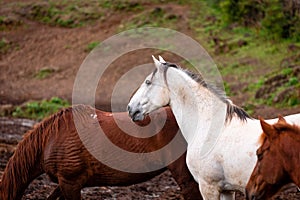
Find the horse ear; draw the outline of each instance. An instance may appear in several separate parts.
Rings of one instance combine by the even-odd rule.
[[[159,61],[162,63],[166,63],[166,62],[159,54]]]
[[[279,115],[278,118],[278,123],[286,123],[286,121],[283,116]]]
[[[155,65],[159,72],[160,71],[161,71],[163,66],[161,62],[158,60],[152,55],[153,60]]]
[[[260,123],[263,131],[266,136],[270,139],[271,139],[276,135],[274,135],[276,132],[275,127],[274,129],[273,125],[271,125],[266,122],[265,122],[263,118],[259,117]]]

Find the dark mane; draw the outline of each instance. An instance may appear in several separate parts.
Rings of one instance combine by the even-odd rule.
[[[227,105],[226,122],[230,122],[232,119],[235,114],[240,120],[245,121],[251,118],[247,113],[247,112],[240,107],[236,106],[237,105],[232,104],[231,100],[229,100],[224,92],[213,85],[206,82],[201,74],[195,73],[190,71],[186,69],[182,69],[182,68],[173,63],[170,63],[166,62],[168,63],[164,63],[165,68],[164,69],[164,79],[166,83],[166,72],[169,67],[172,67],[180,70],[184,72],[195,81],[201,85],[202,86],[206,88],[214,94],[223,102]]]
[[[236,115],[239,119],[243,121],[247,121],[247,119],[251,119],[251,117],[245,110],[240,107],[236,105],[231,103],[231,102],[227,100],[226,102],[225,102],[227,106],[226,121],[226,122],[230,122],[234,115]]]

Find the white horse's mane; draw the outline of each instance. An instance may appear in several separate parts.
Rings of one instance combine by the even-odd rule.
[[[227,97],[225,93],[214,85],[210,84],[206,82],[201,74],[192,72],[186,69],[184,69],[177,65],[173,63],[170,63],[166,62],[161,64],[163,64],[164,68],[164,72],[163,70],[164,76],[164,80],[167,86],[166,72],[170,67],[178,69],[184,72],[185,73],[195,81],[202,86],[206,88],[219,98],[219,99],[227,105],[226,120],[226,122],[230,122],[234,115],[236,115],[240,120],[245,121],[248,119],[251,119],[251,116],[244,110],[240,107],[232,103],[232,101]],[[157,69],[155,69],[152,76],[154,76],[157,71]]]

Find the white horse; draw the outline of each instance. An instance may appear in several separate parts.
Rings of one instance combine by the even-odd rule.
[[[145,115],[161,107],[169,104],[175,116],[181,130],[188,144],[187,155],[186,161],[188,167],[195,179],[199,184],[199,188],[205,200],[230,199],[235,199],[234,191],[238,190],[244,193],[247,182],[251,174],[256,162],[256,151],[260,145],[259,143],[262,130],[259,121],[249,117],[245,111],[235,105],[222,94],[205,82],[201,77],[179,68],[174,64],[167,63],[159,56],[159,61],[153,57],[156,68],[153,73],[148,76],[132,98],[128,105],[129,114],[133,120],[142,120]],[[285,119],[291,122],[300,124],[300,114],[296,114],[285,117]],[[267,123],[275,123],[278,119],[271,119]]]

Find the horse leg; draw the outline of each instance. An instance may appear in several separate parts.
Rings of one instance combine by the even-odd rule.
[[[81,200],[81,185],[73,182],[71,182],[59,180],[60,189],[62,193],[65,200]],[[61,195],[59,199],[61,199],[62,196]]]
[[[224,192],[220,193],[218,189],[218,187],[216,187],[213,185],[202,185],[202,187],[201,188],[201,184],[199,184],[199,188],[204,200],[235,200],[235,193],[233,192]]]
[[[58,200],[65,200],[65,199],[63,195],[61,195]]]
[[[217,188],[212,185],[205,184],[205,185],[200,182],[199,183],[199,188],[201,195],[202,193],[203,200],[220,200],[220,194]]]
[[[185,200],[203,200],[203,199],[200,193],[198,183],[196,182],[186,166],[186,153],[184,153],[181,157],[167,167],[170,171],[171,172],[173,177],[181,188],[182,194]]]
[[[220,200],[235,200],[235,193],[233,192],[222,192],[220,195]]]
[[[62,194],[61,190],[59,186],[57,186],[53,192],[48,196],[47,200],[57,200],[58,197],[61,197],[58,199],[63,200],[64,200],[64,198]]]

